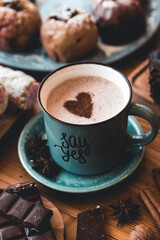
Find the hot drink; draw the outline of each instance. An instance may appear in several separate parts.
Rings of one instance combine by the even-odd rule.
[[[66,80],[59,85],[52,89],[48,96],[46,109],[52,116],[56,118],[65,122],[76,124],[90,124],[104,121],[111,118],[119,113],[123,109],[125,105],[124,94],[120,88],[113,82],[100,77],[90,76],[81,76]]]
[[[38,94],[39,103],[44,113],[43,115],[46,134],[50,151],[54,161],[64,169],[75,174],[84,175],[89,175],[100,174],[110,170],[119,165],[121,161],[125,160],[125,150],[127,146],[142,146],[152,141],[158,132],[159,126],[159,121],[157,117],[151,109],[145,106],[131,102],[132,94],[132,89],[129,81],[123,74],[110,67],[101,64],[93,63],[76,63],[57,69],[48,75],[41,83]],[[135,118],[128,118],[128,114],[140,117],[147,120],[150,124],[152,129],[149,133],[145,134],[134,124],[132,127]],[[127,120],[129,124],[127,129]],[[127,130],[131,131],[129,134]]]

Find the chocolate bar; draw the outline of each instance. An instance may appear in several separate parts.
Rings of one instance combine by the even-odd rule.
[[[23,220],[27,214],[34,206],[34,203],[32,202],[27,201],[21,198],[19,198],[13,206],[8,212],[7,214],[15,217],[16,218],[20,219],[18,220]]]
[[[52,240],[53,239],[53,235],[52,231],[48,231],[48,232],[35,236],[37,235],[34,236],[31,236],[26,239],[28,240],[47,240],[45,239],[50,240],[51,239]]]
[[[24,232],[23,228],[22,228],[18,225],[9,225],[3,228],[0,228],[0,239],[3,240],[16,239],[21,238],[25,236],[25,232]]]
[[[10,205],[9,209],[8,211],[8,207],[9,206],[5,207],[7,210],[7,215],[5,212],[5,217],[3,211],[0,212],[0,240],[35,240],[47,240],[45,239],[51,240],[55,240],[54,232],[52,230],[50,224],[49,219],[46,219],[44,224],[41,225],[41,229],[38,232],[31,229],[25,227],[23,221],[21,220],[27,217],[25,216],[29,216],[29,213],[33,210],[35,206],[39,206],[43,208],[44,209],[42,201],[41,201],[39,193],[34,183],[24,183],[22,184],[18,184],[8,187],[5,191],[0,189],[0,191],[1,195],[5,193],[4,197],[6,195],[8,200],[7,200]],[[16,197],[17,198],[13,198],[15,204],[9,203],[10,198],[10,194]],[[39,221],[43,222],[43,217],[41,218],[38,217]],[[20,222],[22,224],[15,224],[15,218],[16,222]],[[28,201],[28,199],[34,200],[34,202],[32,201]],[[40,207],[38,210],[41,209]],[[17,221],[18,218],[19,221]],[[9,233],[9,235],[6,234]],[[38,202],[39,204],[36,203]],[[6,203],[5,206],[7,205]]]
[[[8,215],[6,216],[13,218],[18,222],[21,220],[26,227],[32,228],[38,231],[41,227],[44,222],[49,220],[52,217],[53,213],[51,210],[47,209],[40,205],[38,205],[32,202],[30,202],[19,197],[11,193],[9,193],[5,191],[3,191],[0,196],[0,209],[1,213],[6,214]]]
[[[83,212],[78,214],[77,221],[77,235],[76,240],[106,240],[106,234],[103,215],[102,210],[100,207],[97,207],[97,208]]]
[[[0,211],[7,212],[9,209],[11,205],[13,205],[18,198],[17,196],[11,194],[6,192],[2,192],[0,196]]]
[[[32,209],[28,215],[24,220],[23,222],[28,226],[36,230],[39,230],[44,223],[50,219],[53,214],[52,211],[41,206],[35,205],[33,209]]]
[[[6,191],[10,193],[13,193],[19,196],[20,196],[26,200],[27,200],[38,203],[38,204],[42,204],[42,201],[41,201],[39,193],[35,183],[26,182],[24,183],[16,184],[8,187]]]

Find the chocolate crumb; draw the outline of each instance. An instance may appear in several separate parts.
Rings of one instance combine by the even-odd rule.
[[[85,92],[83,92],[79,93],[76,97],[77,101],[73,100],[66,101],[64,104],[64,107],[70,112],[81,117],[90,118],[91,118],[93,107],[92,99],[90,94]]]

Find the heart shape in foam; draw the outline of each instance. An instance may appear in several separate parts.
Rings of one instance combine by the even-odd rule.
[[[85,92],[80,92],[82,93],[79,93],[76,97],[77,100],[71,100],[67,101],[64,103],[64,107],[70,112],[73,114],[77,115],[81,117],[90,118],[92,114],[93,106],[92,99],[90,94]]]

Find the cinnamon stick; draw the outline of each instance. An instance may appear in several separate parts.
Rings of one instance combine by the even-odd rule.
[[[152,171],[154,179],[156,183],[158,189],[160,192],[160,168],[154,168]]]
[[[160,230],[160,203],[156,197],[154,192],[149,188],[147,188],[143,190],[139,193],[141,199],[150,213],[153,219],[157,225]]]

